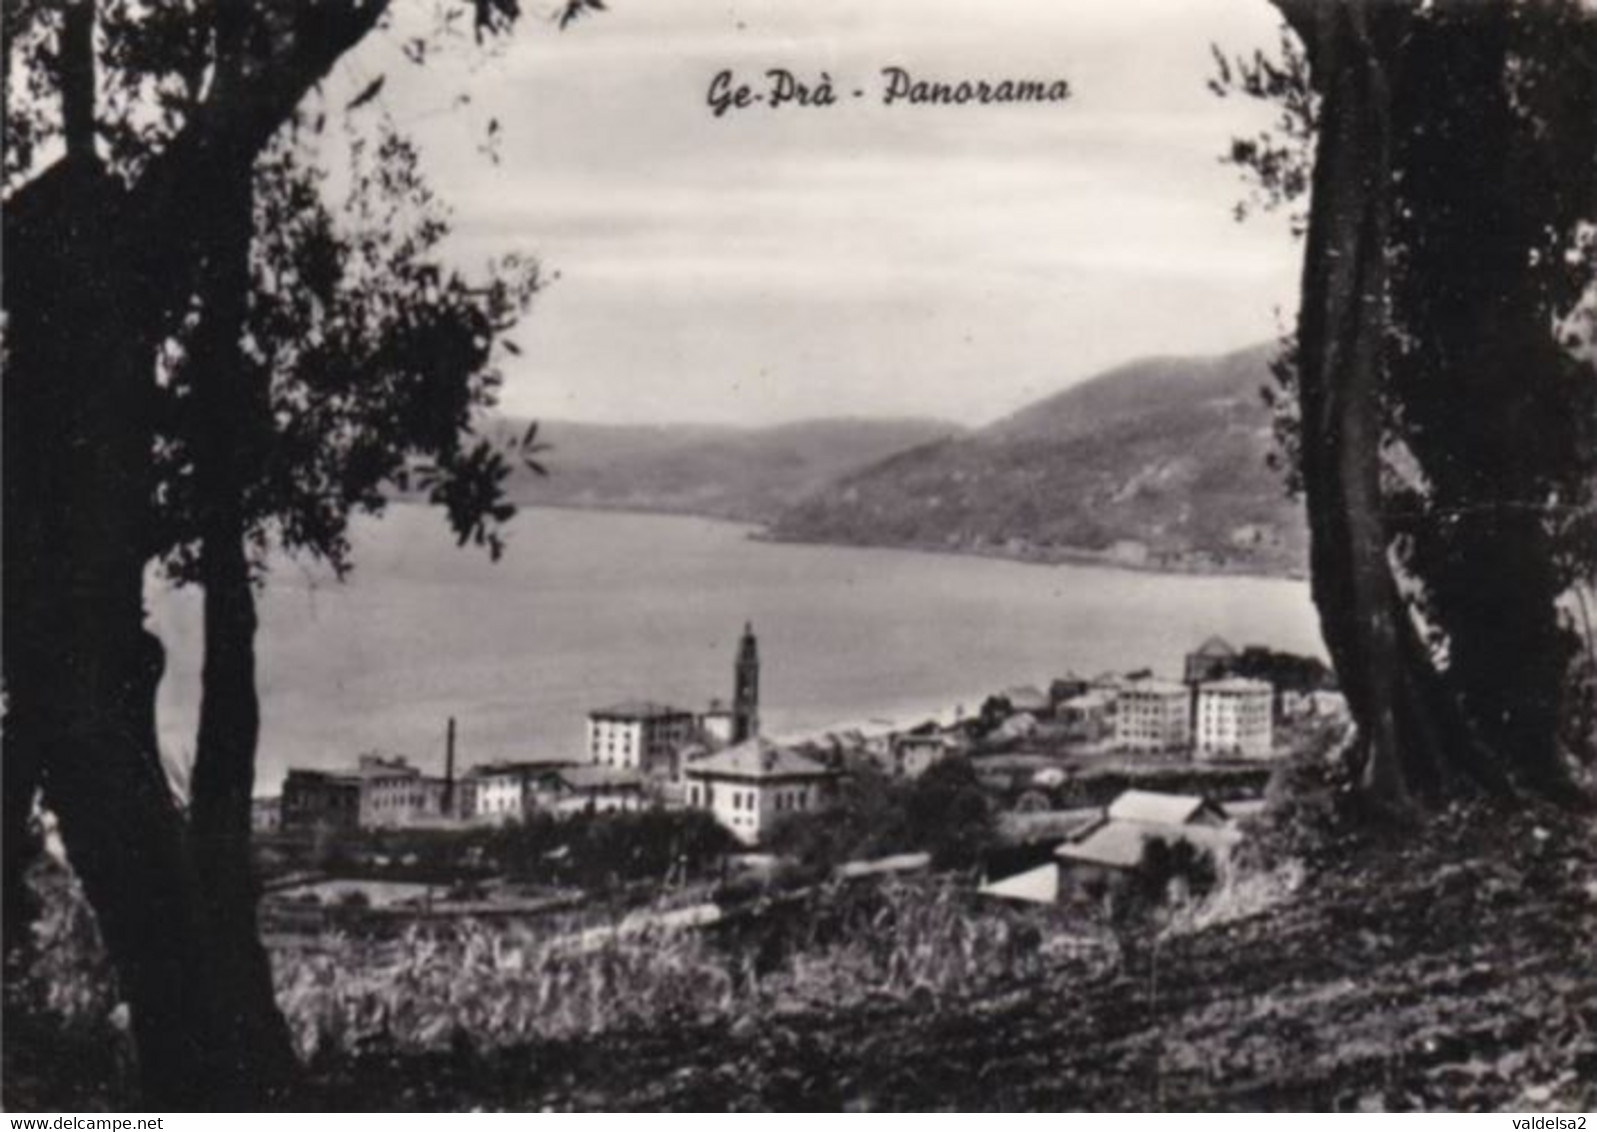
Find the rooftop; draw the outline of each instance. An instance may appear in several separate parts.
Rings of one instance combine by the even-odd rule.
[[[1260,693],[1273,694],[1273,686],[1267,681],[1241,677],[1227,678],[1203,682],[1199,686],[1200,693],[1240,694],[1255,694]]]
[[[1222,638],[1216,635],[1208,638],[1196,649],[1192,655],[1206,657],[1229,658],[1237,655],[1235,648]]]
[[[549,756],[551,757],[498,761],[474,765],[465,773],[476,778],[496,775],[538,773],[578,764],[578,759],[562,756]]]
[[[645,700],[629,700],[601,708],[595,709],[589,712],[590,718],[636,721],[646,721],[693,716],[690,711],[668,705]]]
[[[1059,887],[1059,867],[1057,863],[1050,863],[984,885],[978,890],[981,895],[1041,904],[1054,904],[1058,901]]]
[[[687,764],[685,774],[700,776],[711,775],[749,779],[815,778],[831,775],[833,771],[822,764],[788,748],[781,747],[764,738],[756,738]]]
[[[636,772],[584,764],[551,770],[550,775],[576,790],[627,789],[641,789],[642,779]]]
[[[1185,696],[1190,693],[1186,685],[1177,682],[1149,677],[1127,681],[1121,688],[1122,698],[1140,695],[1155,696]]]
[[[1156,838],[1170,843],[1184,841],[1218,856],[1223,855],[1241,840],[1241,834],[1232,828],[1195,825],[1165,825],[1111,819],[1098,827],[1080,841],[1064,843],[1054,853],[1062,860],[1104,865],[1121,868],[1134,868],[1141,860],[1146,844]]]
[[[366,752],[358,756],[357,766],[353,770],[342,772],[350,777],[367,779],[372,778],[399,777],[412,778],[421,776],[420,768],[410,765],[405,756],[385,755],[379,752]]]
[[[1182,795],[1132,789],[1122,792],[1107,808],[1105,816],[1109,819],[1168,825],[1184,825],[1205,814],[1217,817],[1224,815],[1216,805],[1200,795]]]

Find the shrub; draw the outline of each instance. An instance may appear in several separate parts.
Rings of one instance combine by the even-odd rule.
[[[915,780],[896,780],[872,769],[856,772],[839,802],[825,811],[792,815],[777,827],[770,842],[774,850],[795,857],[810,869],[829,869],[850,860],[874,858],[901,852],[927,851],[935,868],[961,868],[973,865],[996,838],[996,822],[991,801],[968,760],[945,757]]]

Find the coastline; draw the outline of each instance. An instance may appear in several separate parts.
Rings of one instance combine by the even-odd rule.
[[[636,504],[558,501],[518,501],[517,507],[703,519],[746,527],[749,540],[776,545],[784,545],[906,551],[944,556],[975,557],[1040,566],[1092,566],[1133,572],[1189,577],[1243,578],[1258,580],[1308,581],[1306,566],[1273,569],[1262,565],[1241,563],[1225,566],[1193,563],[1185,565],[1167,560],[1138,562],[1087,548],[1057,547],[1040,548],[1029,544],[1023,551],[994,545],[980,547],[893,541],[868,542],[836,539],[796,537],[774,534],[770,521],[691,508],[651,507]]]
[[[1040,566],[1090,566],[1134,572],[1187,577],[1239,578],[1279,581],[1308,581],[1307,568],[1272,569],[1250,564],[1226,566],[1192,564],[1186,565],[1164,561],[1141,563],[1085,548],[1051,547],[1044,549],[1029,545],[1024,551],[998,546],[973,547],[907,542],[864,542],[817,538],[799,538],[772,534],[768,526],[750,524],[759,528],[748,535],[751,540],[776,544],[820,546],[865,549],[889,549],[950,556],[975,557]]]

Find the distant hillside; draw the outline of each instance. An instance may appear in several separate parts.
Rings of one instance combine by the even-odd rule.
[[[1279,479],[1265,464],[1271,441],[1270,421],[1258,390],[1271,381],[1267,366],[1273,347],[1263,345],[1218,358],[1153,358],[1134,362],[1077,385],[978,431],[932,441],[849,475],[781,514],[769,532],[781,540],[907,546],[1054,560],[1100,558],[1122,564],[1176,569],[1284,572],[1300,570],[1306,558],[1306,531],[1299,507],[1285,498]]]
[[[755,429],[700,425],[622,426],[553,421],[541,423],[537,438],[554,446],[542,459],[551,474],[546,479],[519,473],[510,488],[517,503],[685,513],[763,523],[829,484],[887,456],[959,432],[957,425],[930,419],[865,420],[826,419]],[[523,430],[526,422],[506,421],[502,427]]]

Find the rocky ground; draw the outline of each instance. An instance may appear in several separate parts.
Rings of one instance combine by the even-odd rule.
[[[1261,913],[1165,940],[1116,970],[1091,975],[1066,961],[1026,984],[1003,984],[955,1001],[934,999],[603,1036],[500,1053],[348,1062],[319,1068],[313,1103],[335,1107],[713,1109],[1493,1109],[1574,1110],[1597,1107],[1597,824],[1588,817],[1469,808],[1448,813],[1422,833],[1342,833],[1309,857],[1307,879],[1296,894]]]

